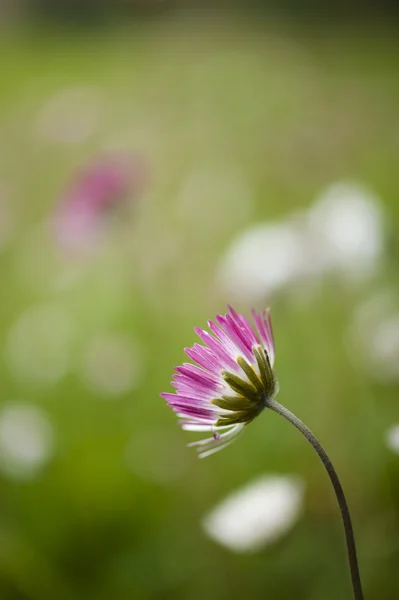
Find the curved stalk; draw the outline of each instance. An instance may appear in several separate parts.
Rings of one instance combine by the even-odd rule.
[[[354,597],[355,600],[364,600],[358,564],[357,554],[352,524],[349,510],[342,486],[335,470],[326,452],[318,440],[306,425],[290,411],[273,399],[269,397],[265,402],[265,406],[282,416],[299,430],[310,443],[320,458],[328,474],[334,490],[340,509],[345,532],[347,551]]]

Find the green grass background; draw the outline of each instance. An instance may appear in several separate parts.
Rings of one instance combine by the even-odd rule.
[[[351,598],[339,513],[325,473],[305,441],[275,414],[263,414],[230,449],[202,462],[185,445],[191,435],[181,431],[158,393],[168,390],[173,367],[183,360],[183,347],[195,342],[194,325],[202,326],[229,301],[214,282],[218,261],[234,235],[250,224],[284,217],[292,210],[307,208],[325,186],[337,180],[356,179],[371,187],[383,199],[391,230],[385,267],[368,287],[349,291],[334,279],[326,279],[307,303],[285,293],[272,301],[281,401],[304,419],[325,444],[342,478],[353,515],[366,600],[394,600],[399,597],[399,457],[390,454],[384,443],[385,429],[399,419],[398,390],[394,384],[376,383],[371,369],[360,370],[347,348],[347,331],[357,305],[376,289],[388,285],[397,294],[397,233],[399,225],[399,57],[396,36],[386,28],[306,28],[274,21],[253,22],[221,16],[210,19],[178,19],[105,31],[7,31],[0,42],[0,178],[9,194],[16,221],[15,234],[1,253],[0,342],[4,349],[11,325],[29,307],[46,303],[64,308],[78,327],[68,374],[54,386],[44,386],[14,376],[3,354],[0,359],[1,401],[20,400],[38,405],[49,414],[57,437],[53,458],[34,481],[19,482],[4,475],[0,478],[0,597],[5,600],[258,599],[333,600]],[[43,225],[75,169],[104,147],[131,147],[149,160],[150,174],[147,190],[127,219],[114,220],[98,254],[79,267],[62,258]],[[200,527],[201,516],[225,495],[264,472],[300,474],[307,482],[305,513],[293,530],[281,542],[253,556],[235,556],[206,538]],[[91,337],[105,333],[123,334],[135,340],[142,354],[143,374],[136,389],[109,402],[86,388],[80,376],[84,350]],[[68,86],[91,86],[100,99],[100,123],[82,144],[64,144],[39,137],[36,116],[51,96]],[[196,203],[182,213],[179,194],[186,177],[196,169],[242,177],[249,183],[252,208],[244,211],[238,194]],[[80,273],[74,285],[56,286],[56,280],[77,268]],[[125,451],[132,443],[139,469],[128,468]]]

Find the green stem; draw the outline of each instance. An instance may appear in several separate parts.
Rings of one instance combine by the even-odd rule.
[[[326,452],[318,440],[306,425],[290,411],[273,399],[266,399],[265,406],[282,416],[299,430],[314,448],[322,462],[328,474],[334,489],[335,493],[340,509],[345,532],[348,557],[354,598],[356,600],[364,600],[361,583],[355,542],[352,524],[349,510],[342,486],[335,470]]]

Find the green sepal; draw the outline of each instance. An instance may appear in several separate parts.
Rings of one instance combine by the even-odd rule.
[[[258,376],[254,370],[247,362],[243,357],[239,356],[237,359],[237,362],[242,369],[244,371],[248,378],[261,395],[264,390],[262,383]]]
[[[219,418],[216,424],[216,426],[221,426],[232,425],[245,422],[246,422],[253,419],[252,418],[248,418],[248,411],[244,411],[240,412],[236,412],[232,415]]]
[[[249,383],[245,381],[239,377],[226,371],[222,371],[222,376],[226,382],[235,392],[244,397],[255,402],[259,400],[259,394],[255,387]]]
[[[222,396],[224,397],[214,399],[210,402],[215,405],[223,409],[231,411],[245,411],[253,409],[252,403],[248,399],[241,396]]]
[[[264,407],[262,403],[260,403],[249,410],[241,411],[234,412],[234,414],[225,416],[221,416],[217,421],[216,426],[220,426],[231,425],[239,423],[249,423],[262,411]]]
[[[267,396],[271,396],[275,393],[276,383],[273,370],[270,364],[269,358],[265,350],[260,346],[253,349],[258,365],[263,386],[265,395]]]

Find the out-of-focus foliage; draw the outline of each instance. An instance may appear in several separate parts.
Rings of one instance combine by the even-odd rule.
[[[203,20],[181,18],[102,32],[44,30],[38,35],[14,31],[0,41],[0,227],[2,290],[0,301],[0,473],[0,597],[5,600],[217,599],[330,600],[351,597],[338,511],[324,471],[300,435],[272,414],[263,414],[230,449],[201,462],[185,444],[191,437],[177,429],[174,416],[157,394],[168,389],[173,366],[183,360],[183,347],[194,343],[193,326],[203,325],[230,300],[219,280],[220,259],[244,228],[302,214],[329,184],[355,179],[371,189],[380,200],[387,223],[382,261],[372,278],[359,282],[326,272],[256,303],[271,302],[276,339],[280,399],[308,423],[328,449],[342,479],[353,515],[367,600],[392,600],[399,597],[399,457],[386,442],[386,432],[398,423],[398,373],[394,369],[397,340],[381,346],[393,365],[388,378],[374,355],[374,312],[365,326],[354,327],[360,307],[382,293],[389,297],[389,315],[397,315],[399,294],[397,239],[399,228],[398,188],[399,112],[398,42],[382,29],[366,34],[359,28],[336,34],[325,30],[213,17]],[[76,169],[102,150],[137,151],[151,165],[147,191],[120,214],[111,214],[105,238],[92,255],[81,258],[64,253],[50,233],[49,220]],[[206,538],[201,525],[204,516],[229,493],[266,473],[295,475],[306,482],[304,514],[284,538],[252,555],[235,555]],[[279,255],[264,255],[265,271]],[[309,265],[318,254],[318,247],[311,247]],[[247,313],[248,301],[236,307]]]
[[[317,0],[303,0],[299,3],[295,0],[245,0],[245,4],[240,0],[55,0],[0,0],[0,16],[34,17],[39,19],[54,20],[67,24],[106,25],[112,20],[129,19],[134,22],[143,18],[153,17],[183,11],[194,11],[198,14],[205,10],[214,9],[230,10],[241,9],[257,11],[259,16],[273,14],[290,18],[299,18],[329,23],[332,18],[343,24],[347,19],[372,21],[377,17],[389,18],[397,17],[398,11],[397,3],[387,0],[376,1],[372,0],[338,0],[328,3]]]

